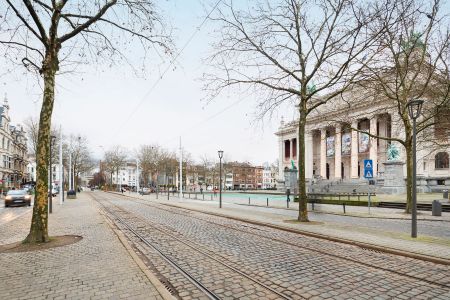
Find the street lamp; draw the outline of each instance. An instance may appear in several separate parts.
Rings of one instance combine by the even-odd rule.
[[[52,171],[52,146],[53,142],[56,138],[57,137],[52,135],[50,138],[50,145],[49,156],[50,174],[49,173],[50,181],[49,189],[50,191],[48,196],[49,198],[49,213],[52,213],[52,191],[53,193],[52,184],[53,180]]]
[[[412,187],[412,226],[411,237],[416,239],[417,235],[417,205],[416,182],[416,119],[420,116],[422,107],[424,101],[419,99],[410,100],[407,104],[407,106],[410,118],[413,120],[413,143],[412,158],[413,162]]]
[[[219,208],[222,208],[222,164],[223,152],[225,151],[220,150],[219,149],[218,154],[220,160],[219,165],[219,174],[220,178],[219,183]]]

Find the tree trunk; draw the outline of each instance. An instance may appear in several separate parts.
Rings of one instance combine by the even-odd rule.
[[[30,231],[24,242],[29,243],[40,243],[49,241],[48,230],[48,169],[49,159],[48,161],[49,152],[51,129],[51,122],[54,100],[55,75],[58,65],[56,53],[49,54],[47,52],[43,68],[44,86],[43,101],[40,114],[38,138],[36,156],[36,172],[37,176],[36,181],[35,197]]]
[[[309,222],[307,208],[306,178],[305,177],[305,134],[306,114],[303,110],[303,108],[300,104],[299,132],[298,133],[299,148],[298,163],[298,182],[299,210],[298,221],[303,222]]]

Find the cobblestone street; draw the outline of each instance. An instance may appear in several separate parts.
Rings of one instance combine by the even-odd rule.
[[[153,201],[133,199],[119,195],[100,193],[90,194],[99,201],[106,211],[110,212],[110,217],[132,242],[138,245],[139,250],[153,262],[154,271],[173,287],[175,296],[185,299],[202,298],[198,290],[174,269],[157,258],[155,251],[144,245],[130,232],[131,228],[147,241],[169,257],[183,269],[187,270],[209,290],[220,299],[268,299],[272,298],[299,299],[448,299],[450,295],[450,271],[448,266],[370,250],[355,246],[310,237],[196,212],[180,208],[170,207]]]

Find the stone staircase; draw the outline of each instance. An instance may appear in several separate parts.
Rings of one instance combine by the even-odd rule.
[[[339,180],[320,180],[315,182],[311,185],[309,189],[311,193],[367,193],[369,185],[367,180],[363,179],[343,179]],[[377,192],[377,186],[370,186],[371,192]]]

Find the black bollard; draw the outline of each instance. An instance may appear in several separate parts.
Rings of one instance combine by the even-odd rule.
[[[267,202],[266,205],[268,208],[269,204],[269,199],[267,197],[267,201],[266,199]]]
[[[343,203],[343,210],[344,214],[346,214],[346,210],[345,203]]]
[[[250,205],[250,196],[248,199],[248,205]]]

